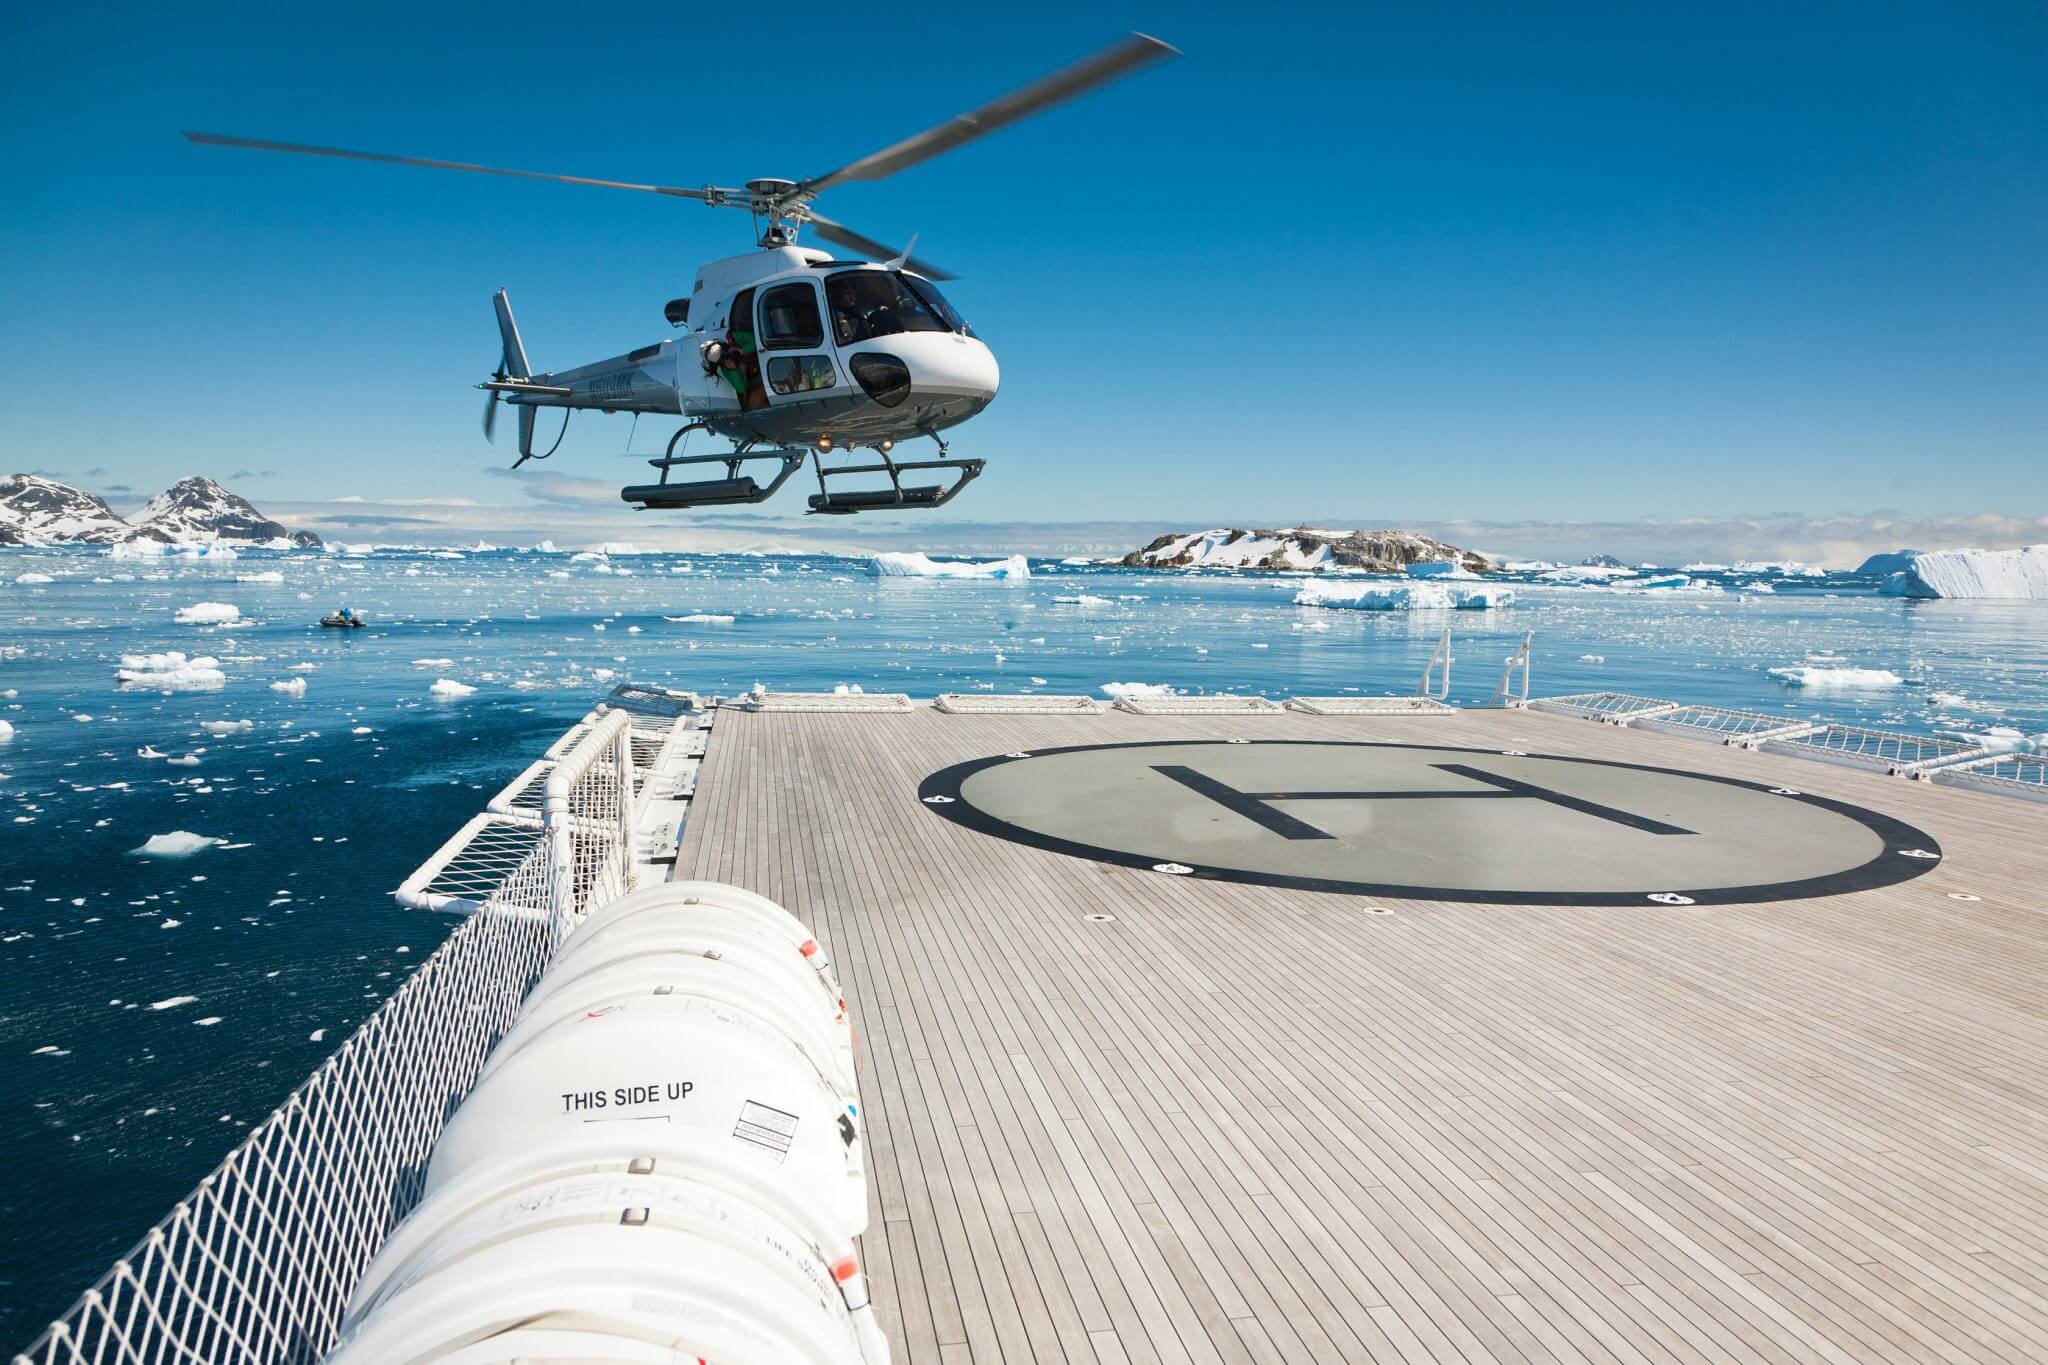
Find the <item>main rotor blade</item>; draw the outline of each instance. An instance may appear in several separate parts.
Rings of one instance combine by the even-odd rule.
[[[800,189],[810,194],[843,182],[878,180],[1104,84],[1159,59],[1179,54],[1177,49],[1145,34],[1132,33],[1118,43],[1003,97],[882,150],[801,184]]]
[[[195,144],[310,155],[486,174],[637,191],[700,200],[708,198],[706,190],[645,184],[496,167],[417,157],[384,154],[187,131],[182,136]]]
[[[807,221],[819,236],[836,244],[850,248],[881,261],[891,261],[904,253],[841,224],[812,212]],[[956,276],[915,257],[906,257],[905,264],[919,275],[938,281],[953,280]]]

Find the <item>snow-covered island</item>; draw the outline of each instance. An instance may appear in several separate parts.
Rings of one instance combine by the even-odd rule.
[[[184,477],[157,495],[130,518],[121,518],[101,497],[41,476],[19,473],[0,478],[0,546],[84,544],[185,546],[234,545],[303,548],[319,547],[321,540],[313,531],[295,530],[265,516],[250,503],[207,477]]]
[[[1904,560],[1902,567],[1889,570],[1880,590],[1887,595],[1921,598],[1960,598],[2048,600],[2048,544],[2009,550],[1958,549],[1925,553],[1902,551],[1895,556],[1874,556],[1858,571],[1868,573],[1884,569],[1886,561]]]
[[[1411,565],[1442,563],[1476,574],[1491,571],[1495,566],[1484,556],[1409,531],[1290,528],[1263,530],[1220,528],[1206,531],[1165,534],[1123,558],[1124,566],[1158,568],[1225,568],[1298,572],[1345,569],[1374,573],[1404,574]]]

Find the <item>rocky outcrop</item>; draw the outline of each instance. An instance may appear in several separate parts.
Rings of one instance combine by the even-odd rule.
[[[173,544],[208,544],[220,541],[258,543],[286,540],[294,547],[318,547],[320,537],[308,531],[295,531],[262,515],[252,504],[207,477],[185,477],[149,501],[130,521],[137,535]]]
[[[253,505],[208,478],[184,478],[156,496],[131,519],[123,520],[99,497],[54,480],[26,473],[0,477],[0,545],[79,544],[114,544],[148,541],[171,545],[208,545],[216,543],[318,547],[321,539],[311,531],[297,531],[263,516]]]
[[[134,529],[98,497],[53,480],[27,473],[0,477],[0,544],[75,543],[112,543],[129,539]]]
[[[1417,563],[1449,563],[1471,572],[1487,572],[1496,567],[1483,556],[1412,532],[1393,530],[1337,530],[1310,528],[1259,530],[1220,528],[1202,532],[1166,534],[1124,557],[1125,566],[1161,568],[1219,568],[1306,571],[1345,568],[1374,573],[1402,573]]]

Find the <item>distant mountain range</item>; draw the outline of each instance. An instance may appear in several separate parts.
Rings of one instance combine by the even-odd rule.
[[[1259,530],[1219,528],[1206,531],[1166,534],[1124,557],[1122,562],[1130,567],[1259,569],[1289,571],[1347,568],[1377,573],[1402,573],[1414,564],[1444,564],[1477,574],[1496,568],[1485,556],[1412,532],[1396,530],[1337,530],[1310,528]]]
[[[20,473],[0,478],[0,545],[110,544],[149,541],[172,545],[228,544],[304,548],[320,546],[320,537],[309,531],[296,531],[261,514],[252,504],[207,477],[184,477],[156,496],[130,518],[121,517],[100,497],[48,478]]]

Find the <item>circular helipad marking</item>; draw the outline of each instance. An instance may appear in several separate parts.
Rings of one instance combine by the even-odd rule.
[[[1841,894],[1909,880],[1940,861],[1939,845],[1928,834],[1887,815],[1838,801],[1730,777],[1562,755],[1414,744],[1222,739],[1078,746],[972,760],[929,775],[918,793],[943,818],[979,832],[1061,854],[1172,875],[1399,899],[1562,905],[1730,904]]]

